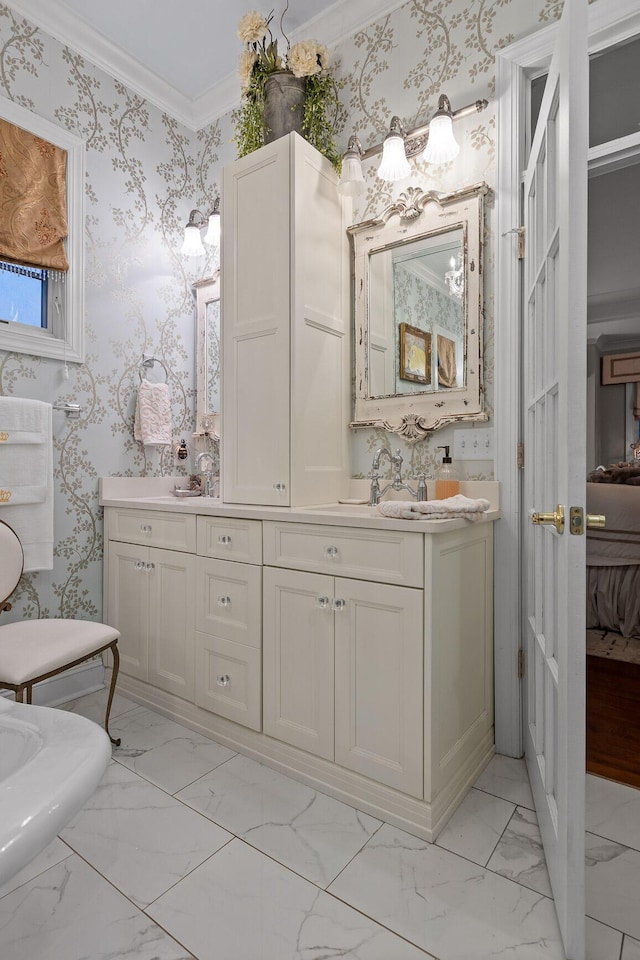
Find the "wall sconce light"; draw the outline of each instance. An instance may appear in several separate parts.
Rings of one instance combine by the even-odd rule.
[[[216,197],[212,211],[207,218],[197,208],[191,211],[188,222],[185,227],[184,240],[181,250],[183,256],[200,256],[206,254],[200,232],[203,227],[207,225],[207,231],[204,237],[204,244],[220,246],[220,198]]]
[[[381,153],[382,157],[377,176],[386,181],[396,181],[409,175],[411,169],[407,159],[421,155],[425,162],[442,164],[456,158],[460,149],[453,133],[453,121],[485,109],[489,105],[486,99],[478,100],[456,111],[452,111],[449,98],[443,94],[439,98],[437,111],[430,122],[405,132],[398,116],[392,118],[389,131],[382,142],[365,150],[356,136],[350,138],[347,150],[343,157],[341,178],[337,191],[343,196],[356,196],[364,192],[365,184],[362,172],[362,161]]]

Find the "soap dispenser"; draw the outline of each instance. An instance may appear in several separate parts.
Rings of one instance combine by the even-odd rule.
[[[459,479],[452,463],[452,459],[449,455],[450,448],[447,444],[446,446],[439,446],[438,449],[443,449],[444,453],[442,464],[437,473],[435,487],[435,499],[445,499],[454,496],[459,493],[460,485]]]

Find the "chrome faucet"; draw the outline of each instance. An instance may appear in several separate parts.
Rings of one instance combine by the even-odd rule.
[[[197,473],[201,473],[203,475],[205,484],[204,493],[205,497],[213,497],[213,472],[214,462],[212,454],[207,451],[203,451],[198,454],[195,460],[195,468]],[[209,469],[202,469],[201,465],[204,458],[209,458],[210,464]]]
[[[398,491],[405,489],[417,500],[427,500],[426,478],[424,474],[420,474],[417,490],[413,489],[409,484],[403,482],[401,473],[403,458],[398,448],[393,456],[388,448],[378,448],[374,454],[370,476],[371,481],[370,490],[369,505],[377,505],[384,494],[389,488]],[[382,456],[386,456],[395,468],[395,474],[393,480],[380,489],[378,472]]]

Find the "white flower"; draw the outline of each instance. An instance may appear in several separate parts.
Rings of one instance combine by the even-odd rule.
[[[292,46],[289,51],[287,61],[290,69],[296,77],[306,77],[320,72],[321,68],[318,62],[319,45],[313,40],[301,41]]]
[[[244,51],[241,55],[238,70],[241,84],[241,88],[243,92],[248,88],[254,66],[258,59],[257,53],[250,51]]]
[[[240,21],[238,27],[237,34],[240,40],[244,43],[258,43],[264,38],[268,30],[268,26],[267,22],[262,14],[256,11],[250,11],[243,16]]]

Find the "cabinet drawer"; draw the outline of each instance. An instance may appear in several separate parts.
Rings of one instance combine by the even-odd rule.
[[[198,706],[243,725],[259,731],[261,726],[261,653],[259,649],[196,631],[196,682],[195,701]]]
[[[197,553],[202,556],[247,563],[262,564],[262,530],[260,521],[214,517],[199,516],[197,526]]]
[[[259,648],[261,644],[261,589],[262,567],[229,561],[197,557],[196,580],[196,629],[202,632]]]
[[[184,515],[167,512],[115,508],[107,511],[107,539],[170,549],[186,552],[195,553],[196,545],[196,519],[194,515]]]
[[[422,534],[329,526],[268,521],[264,523],[264,564],[274,566],[285,567],[359,579],[421,587],[423,583],[423,551]]]

